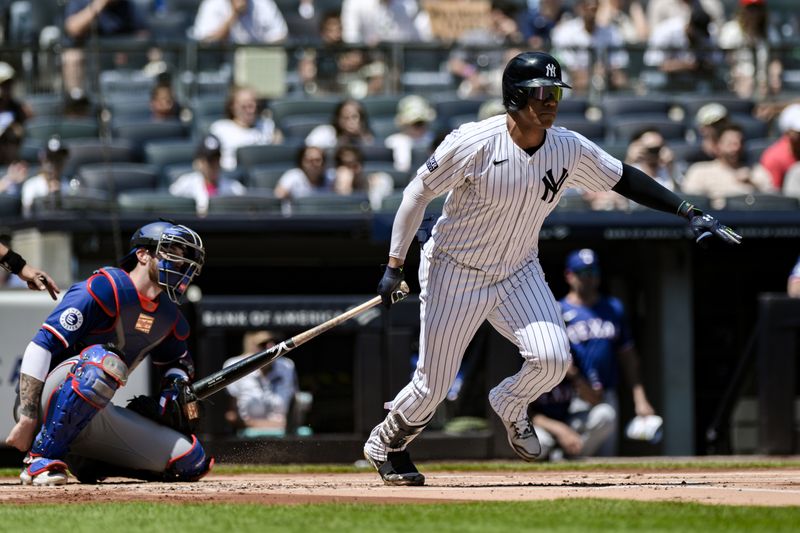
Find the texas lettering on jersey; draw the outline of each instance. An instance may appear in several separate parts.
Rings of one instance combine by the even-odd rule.
[[[591,318],[591,319],[579,321],[572,324],[567,325],[566,330],[571,343],[575,344],[585,342],[591,339],[614,339],[616,335],[616,328],[613,322],[607,321],[600,318]]]

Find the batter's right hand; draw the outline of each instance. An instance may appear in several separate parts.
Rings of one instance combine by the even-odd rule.
[[[381,297],[383,305],[387,308],[390,308],[392,304],[403,298],[398,296],[400,285],[404,278],[403,267],[392,267],[387,265],[377,288],[377,292]]]
[[[30,448],[34,438],[38,424],[37,421],[26,416],[21,415],[19,420],[12,429],[5,441],[7,445],[12,446],[23,452],[27,452]]]

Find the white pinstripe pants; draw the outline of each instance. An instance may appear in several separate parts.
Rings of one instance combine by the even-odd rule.
[[[570,361],[569,344],[558,304],[546,283],[538,260],[532,261],[510,276],[500,279],[475,269],[466,268],[446,259],[434,258],[429,260],[422,254],[419,272],[420,287],[420,318],[421,322],[418,363],[410,383],[399,392],[392,403],[391,411],[400,415],[410,426],[423,426],[430,420],[455,378],[467,346],[484,320],[488,320],[496,330],[517,346],[524,360],[520,371],[504,380],[490,391],[489,400],[494,411],[505,421],[515,421],[526,417],[528,404],[545,392],[549,391],[563,379]],[[384,461],[386,452],[399,450],[389,449],[378,437],[379,424],[372,432],[364,448],[372,457]]]

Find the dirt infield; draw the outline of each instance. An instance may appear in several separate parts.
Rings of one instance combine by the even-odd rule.
[[[654,472],[650,471],[589,472],[585,471],[485,472],[428,472],[426,487],[388,487],[383,485],[374,473],[332,474],[252,474],[232,475],[212,474],[197,483],[168,484],[139,482],[119,479],[109,480],[97,485],[81,485],[71,478],[65,487],[22,487],[15,478],[0,478],[0,504],[149,501],[153,502],[294,504],[331,502],[390,503],[429,503],[438,502],[547,500],[559,498],[610,498],[651,501],[694,502],[712,504],[774,506],[800,506],[800,469],[739,470]]]

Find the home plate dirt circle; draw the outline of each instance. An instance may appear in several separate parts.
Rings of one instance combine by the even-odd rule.
[[[429,503],[483,501],[526,501],[565,498],[608,498],[648,501],[693,502],[709,504],[774,506],[800,505],[800,468],[701,471],[597,471],[455,472],[429,472],[425,487],[391,487],[383,485],[374,473],[328,474],[211,474],[197,483],[150,483],[119,479],[111,479],[96,485],[83,485],[71,478],[67,485],[59,487],[41,487],[21,486],[16,478],[0,478],[0,504],[21,504],[149,501],[154,502],[296,504],[333,502],[384,503]]]

